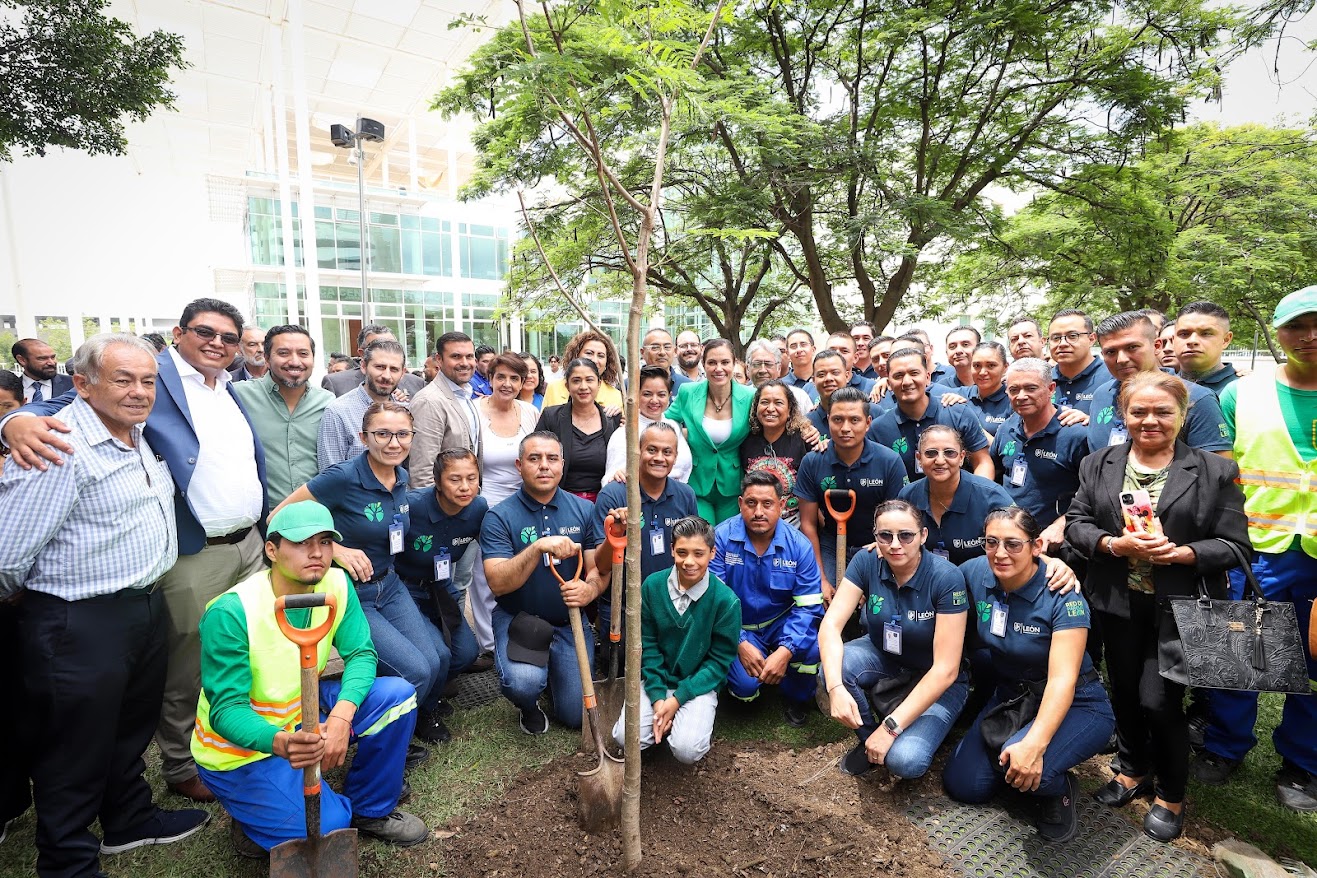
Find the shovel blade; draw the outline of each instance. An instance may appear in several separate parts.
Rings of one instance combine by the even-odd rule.
[[[358,878],[358,838],[356,829],[340,829],[315,839],[308,838],[289,840],[270,850],[269,878]]]
[[[596,834],[614,829],[619,825],[624,781],[624,764],[608,756],[602,756],[600,765],[587,772],[579,773],[578,811],[579,825],[587,832]]]

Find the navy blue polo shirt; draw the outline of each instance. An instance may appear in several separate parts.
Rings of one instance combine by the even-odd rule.
[[[822,405],[818,405],[805,414],[806,419],[815,427],[823,439],[830,439],[830,430],[827,420],[827,414],[824,410]],[[873,403],[868,403],[868,410],[871,421],[876,420],[881,414],[880,406]]]
[[[853,369],[853,372],[863,377],[875,382],[880,377],[871,361],[869,366],[862,370],[858,369]]]
[[[864,592],[862,611],[868,635],[876,649],[893,659],[904,668],[925,673],[933,665],[936,615],[966,613],[970,607],[964,578],[954,564],[925,549],[915,573],[905,585],[898,586],[890,566],[877,552],[860,552],[849,562],[844,577]],[[884,628],[889,623],[900,625],[900,654],[885,651]],[[960,680],[968,680],[968,674],[962,665]]]
[[[846,386],[852,387],[858,389],[867,397],[872,390],[876,380],[864,377],[853,370]]]
[[[1101,359],[1095,358],[1073,378],[1066,378],[1057,366],[1052,367],[1052,377],[1056,384],[1052,402],[1059,407],[1070,407],[1090,415],[1094,395],[1098,387],[1110,380],[1111,376]]]
[[[853,549],[862,547],[872,541],[874,513],[878,505],[897,496],[906,483],[905,470],[900,459],[894,452],[866,439],[859,457],[853,465],[847,465],[839,459],[832,444],[822,452],[811,452],[806,454],[798,469],[795,493],[800,500],[817,503],[824,516],[823,535],[835,541],[837,532],[836,523],[827,510],[823,495],[828,490],[852,490],[856,492],[855,510],[848,521],[847,546]]]
[[[969,407],[978,419],[982,429],[990,434],[995,434],[1000,427],[1014,413],[1003,383],[993,394],[983,398],[977,385],[957,387],[954,392],[967,398]]]
[[[994,668],[1007,680],[1041,681],[1047,679],[1052,633],[1066,629],[1091,627],[1088,603],[1079,592],[1062,595],[1048,590],[1046,583],[1047,569],[1040,563],[1033,578],[1008,595],[999,585],[986,557],[978,557],[961,566],[975,609],[975,628],[979,642],[990,651]],[[1005,607],[1007,614],[1004,637],[991,634],[992,611],[994,605]],[[1080,674],[1093,671],[1092,661],[1086,650],[1083,655]]]
[[[982,541],[986,516],[993,509],[1014,505],[1010,495],[998,483],[962,470],[957,488],[949,508],[943,512],[940,525],[934,521],[931,514],[930,485],[928,479],[920,479],[902,490],[898,499],[905,500],[921,510],[929,534],[925,545],[927,549],[948,559],[958,565],[983,554]]]
[[[786,375],[782,380],[787,386],[797,387],[803,390],[813,402],[817,403],[819,399],[819,394],[811,378],[801,379],[796,377],[794,371],[789,369]]]
[[[479,539],[483,559],[511,559],[541,536],[563,535],[580,544],[587,553],[599,544],[594,534],[593,507],[589,502],[559,488],[547,505],[536,501],[523,488],[491,508],[485,518]],[[559,626],[568,624],[568,611],[562,599],[558,580],[542,558],[535,566],[530,576],[520,588],[495,598],[499,607],[511,615],[524,611]],[[575,558],[560,562],[559,571],[565,580],[576,572]],[[586,575],[583,559],[580,576]]]
[[[1013,414],[997,433],[991,446],[990,453],[1003,487],[1012,497],[1014,504],[1024,508],[1044,527],[1066,512],[1079,486],[1079,467],[1088,452],[1088,429],[1081,425],[1062,426],[1057,413],[1035,436],[1026,437],[1022,418]],[[1022,479],[1017,477],[1016,461],[1023,462]]]
[[[1185,382],[1189,392],[1189,410],[1179,438],[1191,447],[1210,452],[1233,450],[1233,444],[1216,394],[1201,385],[1191,382]],[[1116,403],[1120,390],[1120,382],[1112,379],[1098,388],[1095,393],[1088,428],[1088,444],[1091,452],[1110,445],[1122,443],[1113,441],[1112,430],[1118,430],[1117,437],[1124,433],[1124,441],[1128,441],[1128,435],[1125,431],[1122,413],[1117,408]]]
[[[311,479],[307,484],[309,492],[332,512],[336,530],[342,535],[341,545],[363,551],[371,562],[377,577],[393,566],[395,556],[390,554],[389,528],[396,521],[401,523],[405,530],[409,525],[407,488],[408,474],[402,467],[395,467],[396,481],[392,491],[386,489],[371,470],[367,451],[353,458],[333,465]]]
[[[955,369],[949,365],[935,362],[930,372],[930,384],[939,384],[948,387],[953,388],[958,385]]]
[[[987,448],[988,442],[974,414],[963,405],[941,406],[939,395],[929,391],[928,404],[923,417],[916,421],[907,417],[898,406],[894,406],[871,424],[867,438],[895,451],[900,455],[910,481],[923,478],[922,469],[918,468],[916,459],[919,437],[927,427],[937,424],[949,426],[957,431],[967,453]]]
[[[1231,364],[1223,363],[1219,368],[1208,374],[1191,381],[1206,388],[1211,391],[1219,398],[1226,388],[1241,377]],[[1187,382],[1191,380],[1180,376]]]
[[[454,565],[478,539],[482,524],[489,508],[486,499],[478,496],[467,506],[451,517],[443,511],[434,488],[429,487],[408,492],[407,497],[410,508],[410,524],[405,537],[403,552],[396,556],[395,565],[399,575],[411,583],[434,579],[435,556],[447,555]],[[450,580],[453,572],[450,565]]]
[[[673,566],[672,547],[672,526],[683,517],[698,515],[696,498],[693,489],[669,476],[659,498],[652,498],[641,488],[641,563],[642,579]],[[610,553],[605,537],[605,520],[610,509],[627,506],[626,483],[613,481],[604,486],[599,493],[592,512],[595,543]],[[662,534],[661,545],[654,537],[655,527]],[[601,599],[608,602],[609,596],[606,592]]]
[[[961,388],[953,384],[948,384],[931,383],[928,389],[929,394],[939,399],[947,393],[953,393],[964,396]],[[883,397],[877,405],[881,413],[889,412],[897,407],[895,396],[890,390]]]

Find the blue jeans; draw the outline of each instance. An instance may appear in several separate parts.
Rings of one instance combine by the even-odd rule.
[[[398,677],[378,677],[353,718],[351,740],[358,745],[340,794],[321,782],[321,832],[326,833],[349,826],[352,816],[381,817],[393,812],[401,793],[406,750],[416,722],[416,703],[413,688]],[[304,838],[306,823],[302,770],[294,770],[286,759],[272,756],[230,770],[214,771],[198,766],[199,776],[247,835],[266,850],[288,840]],[[321,722],[337,702],[342,685],[337,681],[320,682]]]
[[[815,637],[805,655],[793,655],[780,685],[783,694],[789,701],[804,702],[813,698],[817,684],[820,652],[816,632]],[[749,674],[738,658],[732,661],[728,677],[728,693],[742,701],[751,701],[758,697],[762,682]],[[742,639],[750,642],[767,658],[782,644],[786,629],[788,612],[766,629],[742,632]]]
[[[1275,554],[1256,553],[1253,571],[1267,599],[1294,603],[1302,640],[1306,641],[1313,601],[1317,596],[1317,561],[1298,549]],[[1253,731],[1257,714],[1257,693],[1234,690],[1209,690],[1209,722],[1205,735],[1204,748],[1217,755],[1233,760],[1241,760],[1257,742]],[[1317,774],[1317,696],[1287,695],[1281,721],[1273,733],[1274,748],[1283,759],[1310,773]],[[1233,571],[1230,579],[1232,600],[1243,596],[1244,576]],[[1317,663],[1312,655],[1307,655],[1307,665],[1310,679],[1317,680]]]
[[[1114,715],[1101,679],[1077,687],[1070,708],[1045,749],[1040,787],[1032,794],[1047,797],[1062,795],[1067,788],[1064,776],[1069,769],[1095,755],[1108,742],[1115,725]],[[1000,753],[990,753],[981,734],[982,715],[1000,703],[998,692],[975,720],[959,743],[943,770],[943,787],[952,799],[971,804],[985,803],[1005,784],[1004,771],[999,762]],[[1031,727],[1029,722],[1005,743],[1009,746],[1023,739]]]
[[[883,764],[891,774],[901,778],[918,778],[927,773],[935,753],[941,745],[968,698],[969,686],[963,674],[922,715],[902,731],[890,748]],[[861,717],[861,726],[855,730],[861,746],[877,730],[879,719],[873,716],[866,691],[881,679],[899,675],[903,669],[895,659],[883,653],[867,636],[845,643],[841,681],[856,703]]]
[[[395,571],[391,571],[377,583],[357,584],[356,593],[369,625],[371,637],[377,653],[380,674],[400,676],[415,687],[418,704],[428,709],[432,707],[445,680],[450,659],[449,650],[438,630],[425,619]]]
[[[430,695],[430,700],[437,702],[444,686],[447,682],[465,671],[477,657],[479,651],[475,636],[464,615],[459,613],[456,626],[450,633],[451,643],[442,640],[442,621],[429,591],[430,586],[406,582],[407,590],[429,626],[433,628],[444,644],[441,657],[446,650],[448,656],[440,678]],[[451,580],[447,587],[448,594],[454,598],[460,610],[466,591],[460,591]]]
[[[550,648],[549,661],[546,667],[511,660],[507,658],[508,630],[514,616],[496,605],[492,615],[495,643],[495,666],[499,675],[502,694],[520,710],[534,709],[546,687],[551,689],[554,717],[562,724],[573,729],[581,727],[583,693],[571,625],[555,626]],[[594,634],[592,627],[583,620],[587,656],[593,666]]]

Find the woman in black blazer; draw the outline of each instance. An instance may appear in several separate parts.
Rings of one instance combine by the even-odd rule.
[[[1159,676],[1159,650],[1177,650],[1180,642],[1167,598],[1196,595],[1198,576],[1206,577],[1209,590],[1216,598],[1226,596],[1225,572],[1239,563],[1230,544],[1246,553],[1251,552],[1236,463],[1176,441],[1188,409],[1188,388],[1179,378],[1161,372],[1142,373],[1125,383],[1118,402],[1131,435],[1130,443],[1103,448],[1088,456],[1080,467],[1080,487],[1067,514],[1066,538],[1070,545],[1089,560],[1084,592],[1099,617],[1118,732],[1121,773],[1095,794],[1099,802],[1117,808],[1155,788],[1155,800],[1143,823],[1145,834],[1167,842],[1182,832],[1189,756],[1188,724],[1183,709],[1184,686]],[[1155,519],[1151,533],[1127,524],[1120,495],[1138,490],[1149,492]]]
[[[568,403],[547,407],[543,410],[535,429],[555,433],[563,444],[563,476],[560,487],[593,503],[597,496],[605,469],[609,439],[620,423],[619,416],[609,416],[597,402],[600,383],[598,368],[592,360],[577,357],[568,364],[564,372],[564,379],[570,398]]]

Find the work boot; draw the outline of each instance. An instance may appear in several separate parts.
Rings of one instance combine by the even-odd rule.
[[[408,744],[405,759],[404,770],[409,771],[426,762],[430,757],[430,752],[428,748],[414,741]]]
[[[449,742],[453,737],[441,718],[438,710],[419,712],[414,732],[416,738],[428,744],[440,744]]]
[[[1303,812],[1317,811],[1317,776],[1310,773],[1286,761],[1276,776],[1278,799],[1283,806],[1292,810]]]
[[[402,847],[409,847],[422,843],[428,837],[428,828],[421,819],[407,812],[396,809],[384,817],[372,818],[357,816],[352,817],[351,826],[359,831],[387,843]]]
[[[1194,779],[1203,784],[1211,786],[1223,786],[1239,766],[1243,760],[1235,760],[1219,755],[1208,750],[1204,750],[1195,757],[1190,766],[1190,774]]]
[[[1078,787],[1077,780],[1072,772],[1066,772],[1065,778],[1067,789],[1062,795],[1047,798],[1044,803],[1042,813],[1036,825],[1037,832],[1044,840],[1054,843],[1063,843],[1069,841],[1076,835],[1078,827],[1077,805]]]
[[[241,857],[254,860],[269,859],[269,853],[247,835],[237,821],[230,820],[230,838],[235,852]]]

